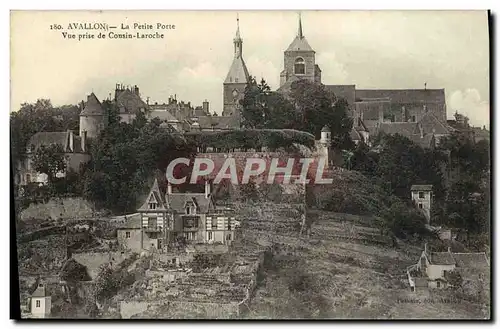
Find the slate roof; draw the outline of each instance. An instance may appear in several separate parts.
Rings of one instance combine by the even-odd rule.
[[[412,185],[411,187],[411,191],[432,191],[432,185]]]
[[[456,261],[457,265],[457,266],[461,267],[476,268],[486,268],[490,266],[486,255],[483,251],[482,253],[453,253],[453,256]]]
[[[313,51],[313,50],[309,44],[304,36],[301,36],[297,35],[292,42],[288,47],[285,52],[296,51]]]
[[[33,135],[30,139],[27,145],[32,147],[32,152],[36,151],[41,145],[48,146],[52,144],[57,144],[62,146],[64,152],[71,152],[69,145],[70,131],[64,132],[39,132]],[[78,153],[83,153],[81,147],[81,137],[74,134],[73,137],[73,152]]]
[[[240,124],[238,116],[233,115],[231,116],[202,116],[198,117],[198,122],[201,128],[206,130],[213,129],[215,130],[220,129],[235,129],[240,128]]]
[[[343,98],[346,100],[352,110],[354,110],[355,106],[355,85],[325,85],[325,89],[333,93],[336,97]]]
[[[138,213],[137,214],[126,216],[126,220],[125,223],[121,224],[117,229],[140,229],[142,225],[142,220],[141,215],[142,214]]]
[[[209,213],[211,198],[206,198],[204,193],[174,193],[166,196],[166,202],[169,208],[177,212],[184,212],[186,202],[191,201],[196,205],[200,213]]]
[[[241,56],[239,56],[234,58],[228,73],[224,82],[225,84],[230,83],[247,83],[249,80],[250,75],[243,59]]]
[[[421,125],[424,131],[424,133],[429,134],[433,133],[439,135],[446,135],[450,133],[451,131],[451,127],[450,127],[446,124],[442,123],[433,113],[429,112],[426,112],[419,122]]]
[[[100,101],[97,99],[96,95],[92,92],[91,94],[87,96],[87,101],[84,106],[84,108],[81,112],[80,115],[105,115],[105,112]]]
[[[130,113],[131,114],[136,114],[149,106],[141,99],[139,95],[136,94],[129,89],[118,90],[116,97],[116,103],[119,109],[120,114]]]
[[[440,265],[455,265],[456,263],[451,253],[449,252],[431,252],[430,259],[431,264]]]
[[[158,118],[161,120],[165,120],[168,122],[179,122],[179,120],[172,115],[169,111],[163,110],[153,110],[148,113],[148,117],[152,119],[153,118]]]
[[[388,134],[399,134],[407,137],[413,135],[417,130],[418,132],[418,123],[414,122],[391,122],[389,123],[380,123],[378,127],[378,132],[384,132]]]
[[[147,197],[141,207],[138,208],[138,211],[146,211],[150,210],[149,207],[149,203],[154,202],[157,204],[157,209],[164,209],[168,206],[166,204],[164,195],[165,195],[164,191],[161,191],[159,187],[158,181],[156,178]]]
[[[405,104],[414,103],[445,103],[445,89],[356,89],[356,98],[360,99],[365,98],[390,98],[393,103]]]
[[[31,296],[34,297],[45,297],[50,296],[48,293],[46,288],[45,285],[41,284],[39,284],[36,289],[32,294]]]

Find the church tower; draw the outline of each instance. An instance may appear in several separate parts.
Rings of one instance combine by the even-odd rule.
[[[285,51],[284,54],[284,69],[280,75],[280,88],[288,82],[290,83],[298,79],[306,79],[314,82],[321,83],[321,71],[319,67],[315,62],[315,52],[308,43],[303,33],[302,26],[301,17],[299,13],[298,31],[296,37]]]
[[[242,50],[243,41],[240,35],[239,22],[239,18],[237,18],[237,28],[235,38],[233,39],[234,47],[234,58],[231,66],[223,84],[223,109],[222,116],[240,116],[240,100],[243,99],[246,86],[250,80],[250,76],[245,63],[243,59]]]

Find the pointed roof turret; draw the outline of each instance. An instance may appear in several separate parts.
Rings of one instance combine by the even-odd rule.
[[[303,37],[302,28],[301,19],[301,15],[299,12],[299,23],[298,32],[298,36],[301,40]]]
[[[165,198],[164,193],[162,193],[159,187],[158,180],[159,179],[155,178],[153,185],[145,201],[142,206],[137,210],[139,211],[143,211],[150,210],[149,205],[151,203],[157,204],[156,205],[155,209],[165,209]]]
[[[307,41],[303,34],[302,28],[301,17],[300,12],[299,14],[299,18],[298,31],[297,35],[290,45],[289,46],[286,51],[313,51],[313,50]]]
[[[81,115],[104,115],[104,110],[101,103],[100,102],[97,98],[95,94],[93,92],[87,97],[87,101],[84,108],[80,114]]]
[[[250,76],[242,55],[242,45],[243,41],[240,34],[239,21],[239,16],[237,16],[237,28],[235,36],[233,40],[234,46],[234,57],[233,62],[227,75],[224,83],[247,83]]]
[[[240,36],[239,19],[239,14],[237,14],[237,27],[236,36],[235,34],[234,42],[240,41],[241,43],[242,41],[241,36]]]

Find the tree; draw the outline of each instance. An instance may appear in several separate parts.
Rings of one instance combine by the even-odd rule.
[[[296,112],[292,104],[280,94],[272,91],[267,83],[263,78],[258,85],[255,78],[251,77],[249,82],[246,87],[244,97],[241,101],[242,109],[242,126],[246,128],[258,128],[287,129],[296,127]]]
[[[390,208],[383,213],[383,217],[386,226],[397,238],[408,238],[415,235],[422,237],[426,235],[427,231],[425,227],[426,220],[423,214],[412,208],[410,208],[402,202],[395,202]]]
[[[330,128],[332,135],[332,144],[337,147],[342,148],[352,148],[353,144],[349,134],[352,128],[353,120],[348,116],[349,109],[347,101],[337,97],[332,93],[326,90],[324,85],[311,82],[307,80],[299,80],[292,83],[289,97],[291,102],[295,107],[298,113],[297,124],[296,129],[306,131],[312,133],[319,140],[322,128],[326,125]]]
[[[66,167],[66,156],[64,155],[64,151],[61,145],[57,144],[50,144],[49,146],[41,145],[35,152],[32,159],[33,163],[33,168],[38,172],[47,174],[49,185],[53,182],[55,178],[57,173],[65,171]]]
[[[135,120],[130,124],[120,122],[117,118],[102,131],[91,150],[92,159],[85,168],[83,182],[84,196],[101,207],[117,212],[133,211],[138,206],[144,193],[150,188],[153,176],[161,176],[171,161],[178,157],[185,157],[190,158],[194,153],[192,147],[182,138],[160,127],[161,121],[157,120],[147,121],[143,114],[138,114]]]

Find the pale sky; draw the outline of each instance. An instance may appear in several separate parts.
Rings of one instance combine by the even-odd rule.
[[[33,102],[40,98],[50,98],[54,105],[76,104],[93,91],[101,101],[114,92],[115,84],[138,85],[144,100],[149,97],[151,102],[166,102],[169,96],[176,94],[178,99],[200,106],[204,99],[209,100],[211,111],[222,112],[222,85],[233,58],[233,39],[236,28],[236,12],[228,11],[165,11],[47,12],[12,12],[11,20],[11,111],[17,110],[22,102]],[[358,89],[371,88],[391,89],[420,88],[427,82],[427,88],[445,88],[449,118],[457,110],[470,118],[470,123],[476,126],[489,125],[489,41],[487,15],[486,11],[302,11],[303,33],[316,53],[316,63],[322,68],[322,83],[327,84],[355,84]],[[250,73],[258,78],[264,77],[274,90],[279,86],[279,74],[283,67],[283,53],[297,33],[298,15],[296,11],[239,11],[244,58]],[[60,31],[50,30],[50,24],[61,24],[65,31],[69,23],[102,22],[112,25],[129,24],[176,24],[176,30],[151,30],[165,33],[165,39],[123,39],[65,40]]]

